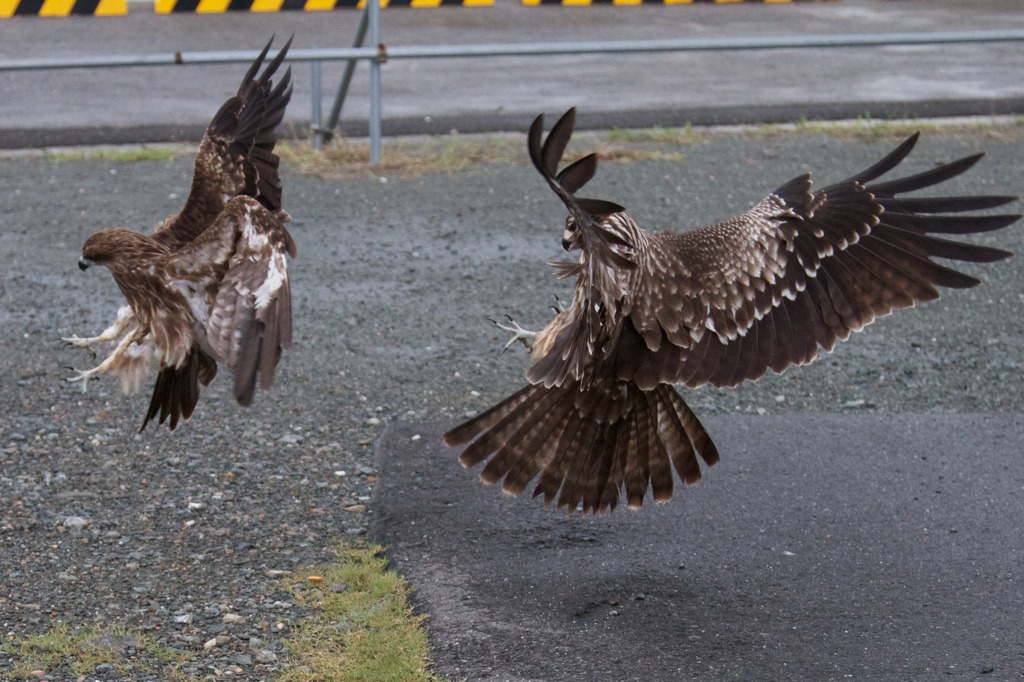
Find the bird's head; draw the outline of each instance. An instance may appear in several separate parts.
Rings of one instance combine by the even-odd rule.
[[[581,249],[583,244],[579,224],[573,215],[569,214],[566,218],[562,239],[562,247],[567,251],[571,251]]]
[[[555,124],[542,144],[543,115],[538,116],[532,124],[528,137],[528,146],[531,158],[535,166],[569,210],[563,230],[562,245],[567,251],[582,249],[585,253],[593,250],[606,251],[610,249],[611,257],[616,260],[616,246],[622,243],[621,230],[607,228],[614,217],[618,215],[627,220],[622,206],[609,201],[576,197],[575,193],[594,176],[597,166],[597,155],[592,153],[575,161],[558,172],[558,166],[571,136],[575,117],[575,108],[566,112]]]
[[[158,245],[151,238],[124,228],[110,228],[97,231],[88,237],[83,245],[81,256],[78,262],[79,268],[84,271],[94,265],[106,266],[113,271],[126,267],[133,267],[140,263],[148,260],[162,252]]]

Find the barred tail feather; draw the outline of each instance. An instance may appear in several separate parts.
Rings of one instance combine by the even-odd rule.
[[[593,387],[582,392],[578,384],[556,387],[529,385],[487,411],[448,431],[443,438],[448,445],[468,444],[459,459],[468,469],[482,463],[481,480],[489,485],[502,481],[503,491],[515,495],[523,493],[531,481],[538,479],[532,494],[569,511],[600,512],[614,510],[622,494],[630,508],[639,508],[650,488],[653,499],[660,502],[672,498],[674,483],[673,469],[682,482],[692,484],[701,478],[700,457],[708,466],[718,462],[719,454],[699,419],[671,386],[661,385],[648,392],[622,383],[609,387]]]

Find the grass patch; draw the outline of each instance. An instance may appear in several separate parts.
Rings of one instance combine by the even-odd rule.
[[[864,115],[856,119],[843,121],[818,121],[802,118],[793,123],[711,127],[655,127],[643,129],[616,128],[609,131],[578,131],[573,138],[564,158],[573,159],[595,150],[602,161],[683,160],[686,147],[701,143],[715,136],[734,135],[765,139],[797,134],[811,133],[867,141],[901,139],[916,131],[983,132],[987,137],[998,140],[1019,139],[1024,133],[1024,116],[1002,117],[997,121],[986,119],[877,119]],[[369,164],[369,143],[363,139],[357,142],[338,138],[319,151],[303,140],[286,140],[278,144],[277,150],[282,159],[282,166],[303,174],[337,178],[365,174],[379,176],[391,174],[414,175],[426,172],[453,173],[485,167],[492,164],[529,164],[525,132],[481,135],[452,133],[448,135],[389,138],[384,139],[381,163]]]
[[[962,118],[940,119],[917,119],[911,118],[889,119],[876,119],[866,114],[850,120],[830,121],[810,120],[803,117],[791,124],[769,124],[740,127],[748,136],[763,137],[773,137],[798,133],[811,133],[825,135],[840,139],[855,139],[869,142],[881,140],[901,140],[916,132],[932,132],[955,133],[962,132],[983,133],[985,137],[998,140],[1018,139],[1024,132],[1024,117],[1000,117],[1000,120]]]
[[[98,666],[108,665],[121,676],[152,673],[158,669],[166,673],[169,667],[171,671],[170,679],[181,679],[174,674],[175,663],[183,658],[185,654],[159,645],[153,638],[117,628],[92,628],[74,631],[65,623],[58,623],[42,634],[10,639],[0,644],[0,650],[14,657],[14,663],[10,671],[14,679],[35,679],[41,671],[47,675],[68,674],[79,678],[96,674]]]
[[[411,588],[402,577],[389,569],[378,545],[343,545],[337,549],[338,562],[297,571],[280,585],[304,609],[305,615],[292,624],[279,670],[265,677],[275,682],[450,682],[431,671],[424,615],[413,614],[408,598]],[[115,675],[128,680],[148,676],[171,682],[192,680],[183,668],[204,652],[175,650],[163,646],[149,636],[114,627],[75,628],[59,621],[43,634],[18,637],[11,636],[0,644],[0,651],[8,657],[7,667],[0,669],[1,679],[32,679],[57,677],[82,680]]]
[[[127,145],[119,146],[80,147],[44,150],[41,157],[47,161],[62,162],[85,160],[102,160],[123,163],[128,163],[144,161],[168,161],[173,160],[186,153],[191,154],[195,153],[194,145],[189,145],[188,149],[183,149],[181,145],[158,145],[154,146],[142,145]]]
[[[431,672],[423,615],[414,615],[407,599],[410,591],[408,583],[396,573],[387,569],[387,560],[379,555],[382,550],[379,546],[340,546],[338,563],[311,567],[297,574],[306,577],[300,583],[292,579],[282,585],[309,614],[295,624],[290,637],[284,642],[290,651],[291,667],[275,678],[281,682],[320,680],[335,682],[442,682],[446,679]]]
[[[322,149],[316,150],[306,141],[281,141],[276,148],[283,166],[300,173],[321,177],[349,177],[362,174],[383,175],[391,174],[414,175],[427,172],[455,173],[496,164],[520,164],[528,162],[525,134],[464,135],[454,133],[445,136],[397,138],[385,139],[380,162],[376,164],[369,163],[369,143],[362,140],[358,143],[337,138]],[[595,150],[602,160],[678,159],[682,156],[678,152],[641,148],[638,143],[653,141],[638,134],[631,140],[620,130],[617,134],[584,132],[575,135],[565,158],[574,158]]]
[[[695,130],[693,126],[689,124],[683,127],[665,127],[659,126],[643,129],[632,129],[614,128],[607,133],[608,142],[622,144],[638,144],[649,143],[682,145],[695,143],[708,138],[706,134]]]
[[[525,143],[520,137],[509,135],[464,135],[452,134],[447,136],[395,138],[385,140],[380,163],[370,164],[369,143],[364,141],[358,143],[337,138],[320,150],[314,149],[308,141],[282,141],[276,148],[284,166],[304,174],[326,177],[341,177],[364,173],[381,174],[393,173],[414,174],[426,172],[457,172],[485,164],[520,162],[525,153]]]

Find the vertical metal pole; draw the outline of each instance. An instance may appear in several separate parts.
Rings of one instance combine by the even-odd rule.
[[[380,163],[381,155],[381,75],[380,71],[381,61],[378,57],[370,61],[370,104],[369,123],[370,145],[370,163]],[[371,45],[380,46],[379,23],[380,0],[367,0],[370,41]]]
[[[323,145],[322,122],[322,113],[321,109],[322,103],[322,62],[318,60],[311,62],[311,88],[312,92],[311,113],[311,127],[314,132],[313,143],[313,149],[321,149]]]
[[[322,134],[325,137],[330,137],[337,127],[341,112],[358,60],[354,59],[348,59],[346,64],[338,90]],[[353,42],[353,47],[362,47],[366,36],[368,24],[368,10],[364,9],[362,13],[356,36]]]

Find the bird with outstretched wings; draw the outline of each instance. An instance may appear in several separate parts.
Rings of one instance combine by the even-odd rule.
[[[291,346],[291,301],[286,256],[295,257],[295,244],[284,225],[289,216],[281,208],[282,194],[278,157],[274,152],[279,126],[292,92],[290,68],[275,85],[272,78],[286,56],[290,39],[259,74],[271,46],[271,39],[248,70],[236,94],[225,102],[209,125],[198,148],[190,193],[181,211],[162,222],[150,236],[120,227],[99,230],[85,240],[78,266],[83,270],[95,265],[107,267],[126,300],[112,325],[95,338],[65,337],[64,343],[86,349],[102,343],[116,344],[104,361],[67,379],[87,387],[88,380],[108,372],[118,377],[125,392],[135,392],[155,367],[159,371],[142,428],[154,417],[174,430],[181,418],[190,419],[198,400],[200,385],[209,385],[222,363],[234,377],[234,396],[243,407],[251,404],[258,378],[261,388],[269,389],[283,349]]]
[[[1008,196],[904,197],[906,193],[927,188],[962,174],[982,158],[980,153],[900,179],[880,180],[909,154],[919,138],[916,133],[871,168],[823,189],[813,189],[809,172],[785,183],[743,214],[709,226],[684,232],[650,233],[638,227],[619,204],[575,196],[597,171],[595,153],[557,170],[572,133],[575,111],[570,109],[554,126],[542,145],[543,116],[536,118],[527,137],[531,160],[568,209],[562,241],[565,250],[580,252],[578,262],[552,264],[560,277],[576,278],[572,301],[539,333],[501,324],[532,351],[527,387],[444,434],[448,446],[467,444],[459,459],[466,468],[484,463],[481,479],[518,495],[536,478],[533,494],[570,510],[599,511],[614,509],[623,494],[629,507],[640,507],[649,489],[655,501],[667,501],[673,494],[673,471],[686,484],[701,478],[700,460],[710,466],[720,459],[714,442],[672,384],[731,386],[810,361],[881,315],[939,297],[938,287],[965,288],[980,282],[934,259],[989,262],[1010,257],[1007,251],[957,241],[956,236],[997,230],[1018,221],[1019,215],[979,213],[1017,200]]]

